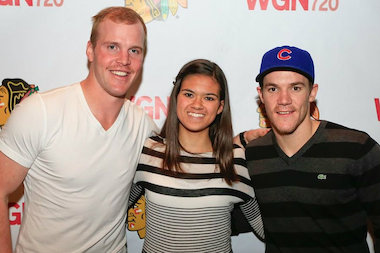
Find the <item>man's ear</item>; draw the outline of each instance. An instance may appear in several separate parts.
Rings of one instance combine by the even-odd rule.
[[[258,85],[257,90],[258,93],[261,103],[265,104],[264,103],[264,101],[261,87],[259,86]]]
[[[91,42],[92,41],[88,41],[86,49],[86,54],[89,62],[92,62],[94,59],[94,48]]]
[[[309,102],[314,102],[316,99],[317,94],[318,90],[318,84],[313,84],[309,97]]]

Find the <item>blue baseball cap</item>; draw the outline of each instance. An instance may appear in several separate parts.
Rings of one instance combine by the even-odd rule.
[[[277,47],[265,53],[262,59],[260,70],[260,73],[257,75],[256,80],[257,82],[262,83],[264,76],[271,72],[279,70],[285,70],[294,71],[303,75],[309,79],[313,85],[314,83],[315,75],[314,70],[314,66],[313,61],[310,54],[306,51],[296,47],[288,46],[280,46],[282,47]]]

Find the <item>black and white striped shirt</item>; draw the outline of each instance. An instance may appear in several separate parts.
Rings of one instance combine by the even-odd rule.
[[[146,202],[146,235],[142,252],[166,253],[183,252],[193,253],[208,252],[231,253],[231,211],[235,203],[242,203],[241,208],[246,217],[256,234],[263,240],[264,235],[262,221],[246,165],[244,150],[236,146],[233,151],[235,168],[240,180],[229,186],[218,171],[212,152],[200,154],[192,154],[182,151],[180,157],[182,173],[171,174],[161,168],[165,147],[162,140],[158,137],[152,137],[146,141],[136,173],[130,199],[130,207],[134,204],[145,191]]]

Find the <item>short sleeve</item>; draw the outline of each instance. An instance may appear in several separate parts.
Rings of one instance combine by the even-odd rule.
[[[40,94],[35,94],[23,100],[20,104],[17,104],[7,122],[0,133],[0,151],[4,153],[8,157],[26,168],[30,168],[37,156],[42,146],[43,138],[42,138],[46,127],[45,111]]]

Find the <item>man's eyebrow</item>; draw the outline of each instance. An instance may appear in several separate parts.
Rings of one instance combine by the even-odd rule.
[[[302,85],[306,86],[306,84],[305,83],[301,81],[299,81],[291,83],[291,85]]]
[[[296,85],[302,85],[306,86],[306,84],[304,82],[300,81],[295,81],[297,82],[293,82],[289,84],[293,86]],[[263,87],[268,86],[273,86],[278,87],[279,85],[275,83],[265,83],[264,82]]]

